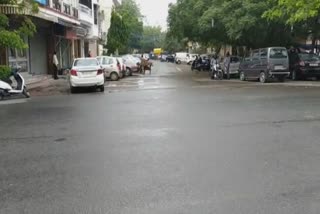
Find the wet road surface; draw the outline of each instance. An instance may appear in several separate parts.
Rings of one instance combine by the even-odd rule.
[[[104,213],[138,214],[163,213],[208,213],[283,214],[320,213],[320,117],[319,108],[320,100],[319,89],[315,88],[287,87],[263,85],[252,82],[248,83],[236,83],[225,81],[206,81],[206,74],[192,74],[187,67],[164,63],[156,63],[151,75],[133,77],[117,82],[107,82],[105,93],[80,93],[76,94],[33,98],[0,105],[1,130],[0,135],[0,213],[9,214]]]

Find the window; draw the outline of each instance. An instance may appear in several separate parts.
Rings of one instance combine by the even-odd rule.
[[[79,3],[86,6],[91,9],[92,9],[92,0],[79,0]]]
[[[283,48],[271,48],[270,51],[270,58],[286,58],[288,57],[287,50]]]
[[[95,59],[79,59],[74,62],[74,66],[95,66],[99,65],[98,61]]]
[[[260,58],[262,59],[266,59],[267,57],[268,50],[266,49],[261,49],[260,52]]]
[[[97,25],[98,23],[98,7],[95,3],[94,5],[94,24]]]
[[[320,61],[320,57],[314,54],[304,53],[300,53],[299,56],[301,59],[301,60],[306,61]]]
[[[231,57],[231,63],[238,63],[240,61],[238,57]]]
[[[102,64],[105,65],[110,64],[110,62],[109,58],[104,57],[102,61]]]
[[[252,54],[252,59],[255,60],[259,60],[260,59],[259,50],[254,50]]]

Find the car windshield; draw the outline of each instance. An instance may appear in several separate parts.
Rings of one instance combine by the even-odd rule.
[[[286,58],[288,57],[287,50],[283,48],[272,48],[270,51],[270,58]]]
[[[299,54],[299,55],[301,59],[301,60],[306,61],[320,61],[320,57],[314,54],[304,53],[303,53]]]
[[[79,59],[75,60],[74,65],[75,66],[79,67],[80,66],[95,66],[99,65],[98,61],[96,59],[92,58],[87,58],[89,59]]]

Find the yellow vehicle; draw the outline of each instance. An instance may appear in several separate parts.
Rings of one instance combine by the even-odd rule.
[[[154,55],[161,55],[163,51],[162,48],[155,48],[153,51]]]

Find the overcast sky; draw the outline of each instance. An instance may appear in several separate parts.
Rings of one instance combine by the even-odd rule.
[[[168,14],[168,4],[176,2],[176,0],[134,0],[139,4],[142,14],[146,17],[145,20],[145,24],[150,25],[159,25],[165,30],[167,26],[167,22],[166,21]]]

